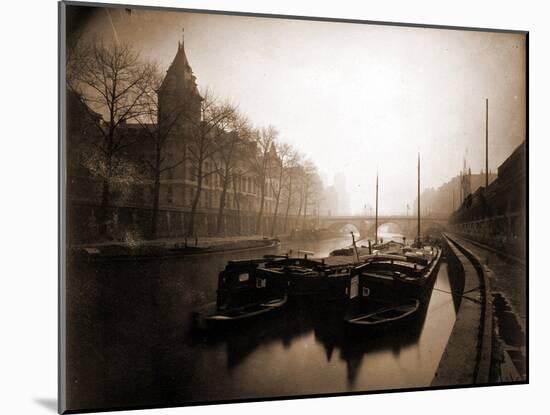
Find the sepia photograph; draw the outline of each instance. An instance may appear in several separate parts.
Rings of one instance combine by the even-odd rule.
[[[59,2],[60,80],[60,359],[59,412],[75,412],[150,408],[528,383],[528,31],[474,28],[92,3]]]

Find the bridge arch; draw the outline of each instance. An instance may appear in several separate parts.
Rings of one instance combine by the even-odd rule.
[[[327,216],[319,218],[319,226],[323,228],[328,228],[334,230],[339,230],[343,228],[347,225],[353,225],[359,232],[362,239],[369,238],[373,238],[375,234],[375,217],[369,216]],[[378,219],[379,228],[381,231],[386,230],[399,230],[395,234],[401,234],[408,238],[416,237],[417,228],[417,218],[414,216],[401,216],[397,215],[393,216],[379,216]],[[423,237],[437,232],[445,231],[447,224],[447,217],[441,216],[434,216],[432,217],[425,217],[421,218],[421,231]],[[385,226],[389,228],[381,228]]]
[[[392,221],[385,221],[379,225],[376,234],[379,238],[385,242],[391,240],[399,242],[403,242],[403,237],[407,235],[406,229],[403,229],[403,224],[399,224]],[[372,236],[375,236],[374,224],[372,227]]]
[[[341,232],[349,237],[349,233],[353,232],[357,238],[358,237],[363,238],[367,236],[367,228],[364,223],[360,222],[349,221],[345,222],[335,222],[327,226],[327,229],[334,232]]]

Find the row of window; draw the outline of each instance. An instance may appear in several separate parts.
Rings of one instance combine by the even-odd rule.
[[[257,182],[254,178],[243,176],[241,176],[236,179],[237,192],[241,193],[248,193],[256,195],[260,195],[260,189]],[[223,177],[218,174],[211,174],[204,177],[203,184],[207,187],[211,187],[217,189],[221,189],[223,186]],[[190,180],[196,182],[198,172],[196,166],[189,166],[183,171],[187,173],[183,180]],[[274,197],[276,189],[269,181],[266,184],[266,197]],[[167,172],[167,179],[174,179],[174,169],[169,169]],[[233,182],[230,182],[229,189],[233,189]]]
[[[185,206],[189,207],[192,205],[195,194],[196,188],[179,184],[174,185],[162,185],[161,189],[160,200],[161,205]],[[226,194],[226,200],[225,207],[228,209],[239,209],[245,211],[258,211],[260,200],[258,196],[254,196],[238,193],[239,200],[236,199],[233,190],[229,190]],[[202,189],[198,204],[198,208],[218,208],[222,192],[218,190]],[[146,204],[153,199],[153,188],[148,186],[137,186],[134,195],[136,203]],[[264,199],[264,211],[270,213],[274,211],[275,201],[271,198]]]
[[[176,186],[168,185],[166,188],[166,204],[182,204],[185,206],[191,206],[195,195],[195,188],[184,186]],[[237,209],[239,206],[241,210],[251,211],[254,208],[259,209],[259,200],[256,198],[248,197],[243,195],[237,200],[232,192],[226,193],[226,200],[225,207],[228,209]],[[198,204],[198,208],[218,208],[220,203],[221,196],[221,192],[216,190],[202,189]],[[266,212],[272,212],[274,209],[274,201],[267,199],[264,202],[264,208]],[[175,193],[179,191],[182,199],[176,198]]]

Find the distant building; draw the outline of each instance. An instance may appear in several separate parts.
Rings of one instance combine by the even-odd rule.
[[[467,169],[456,176],[436,189],[432,188],[425,189],[421,194],[421,215],[428,215],[445,216],[449,215],[457,209],[469,195],[485,185],[485,176],[484,172],[472,174],[471,169]],[[495,173],[489,173],[489,183],[493,182],[497,176]],[[417,208],[417,201],[415,197],[413,204],[413,214],[416,214]]]
[[[323,193],[322,202],[320,208],[320,216],[337,216],[339,213],[339,200],[338,196],[339,196],[338,190],[334,184],[330,186],[326,186]]]
[[[497,178],[492,180],[487,188],[480,186],[472,193],[467,196],[464,201],[453,213],[450,218],[450,224],[455,231],[463,233],[476,240],[512,254],[517,257],[524,257],[526,250],[526,238],[527,230],[526,225],[527,183],[526,179],[527,165],[525,141],[499,166]],[[484,185],[484,176],[480,175],[483,180]]]
[[[337,210],[336,215],[349,215],[351,212],[350,194],[349,196],[347,185],[345,173],[337,173],[334,178],[334,184],[337,195]]]

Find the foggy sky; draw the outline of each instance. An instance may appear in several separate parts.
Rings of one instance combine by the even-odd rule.
[[[360,213],[364,204],[374,205],[375,175],[380,172],[380,214],[403,213],[416,196],[416,174],[417,152],[422,154],[421,188],[436,187],[458,174],[465,156],[473,172],[479,172],[485,165],[485,98],[489,98],[489,167],[494,171],[525,138],[525,36],[521,34],[495,33],[372,25],[137,10],[130,14],[122,9],[86,9],[90,12],[74,26],[88,36],[133,43],[145,59],[153,59],[166,69],[174,57],[184,28],[186,53],[200,88],[210,87],[219,97],[231,100],[257,126],[274,125],[281,133],[280,138],[291,144],[313,160],[330,185],[336,172],[344,172],[350,190],[352,210]]]

